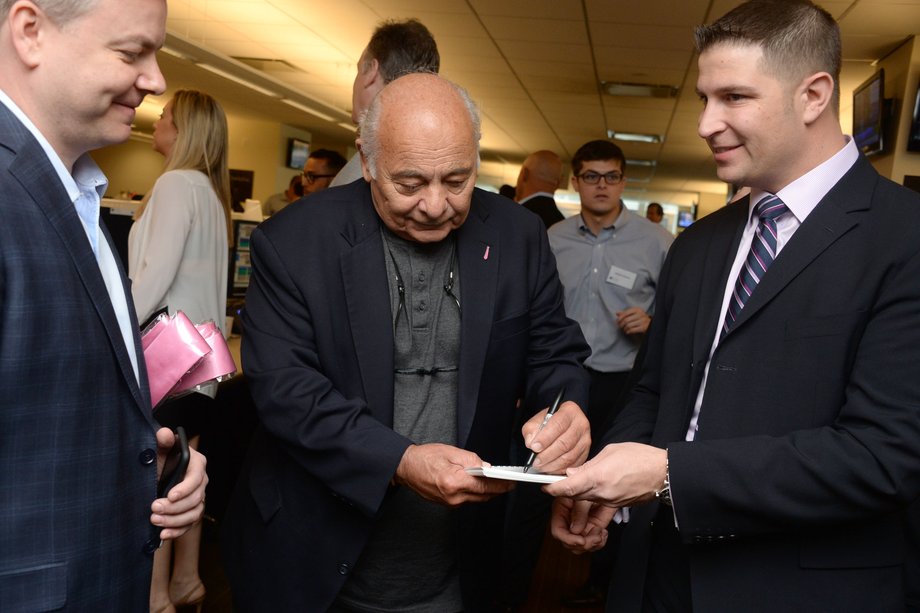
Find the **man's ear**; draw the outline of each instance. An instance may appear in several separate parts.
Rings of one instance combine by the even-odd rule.
[[[379,70],[379,63],[377,59],[371,58],[367,63],[368,69],[361,74],[362,85],[365,89],[376,85],[379,80],[382,89],[383,78]]]
[[[370,183],[372,179],[370,172],[368,161],[366,157],[363,149],[363,145],[362,141],[359,137],[355,142],[356,147],[360,156],[361,165],[362,169],[362,174],[366,182]]]
[[[806,125],[810,125],[820,117],[831,103],[834,90],[834,79],[828,72],[818,72],[805,78],[801,84],[799,90],[803,106],[803,120]]]
[[[37,67],[40,63],[42,44],[45,33],[45,29],[53,25],[41,8],[29,0],[19,0],[11,6],[6,20],[10,31],[11,41],[14,49],[23,64],[30,69]]]

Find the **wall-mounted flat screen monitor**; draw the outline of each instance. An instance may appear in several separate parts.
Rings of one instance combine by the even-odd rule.
[[[250,257],[250,237],[258,222],[243,220],[233,220],[233,230],[234,240],[230,250],[228,296],[235,297],[243,297],[248,286],[252,269]]]
[[[920,152],[920,86],[918,89],[915,99],[913,108],[912,121],[910,132],[908,136],[907,150],[909,151]]]
[[[885,146],[885,123],[884,80],[884,70],[879,70],[854,90],[853,97],[853,136],[858,147],[866,156],[882,152]]]
[[[693,212],[681,211],[678,213],[677,226],[680,228],[686,228],[693,224],[694,220]]]
[[[310,149],[310,143],[296,138],[289,138],[286,162],[287,167],[298,170],[302,170],[307,160]]]

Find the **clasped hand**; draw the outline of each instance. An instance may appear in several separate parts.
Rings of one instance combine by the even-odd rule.
[[[543,487],[544,492],[560,498],[554,502],[551,529],[553,536],[574,551],[592,551],[601,548],[607,537],[606,529],[617,509],[649,501],[662,486],[667,472],[667,450],[638,443],[619,443],[605,446],[596,456],[582,465],[568,469],[566,479]]]

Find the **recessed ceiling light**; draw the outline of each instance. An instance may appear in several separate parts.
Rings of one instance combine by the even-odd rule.
[[[657,160],[627,159],[626,160],[626,164],[631,166],[652,167],[657,167]]]
[[[629,133],[631,132],[619,132],[612,130],[607,131],[608,138],[623,141],[653,143],[662,143],[664,140],[664,136],[657,134]]]

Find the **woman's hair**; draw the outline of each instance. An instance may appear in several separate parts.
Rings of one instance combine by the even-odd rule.
[[[228,162],[228,130],[226,116],[220,104],[212,97],[206,93],[194,90],[177,90],[172,98],[172,119],[177,132],[176,139],[166,160],[165,170],[195,169],[207,175],[223,207],[229,238],[231,231],[231,201]]]

